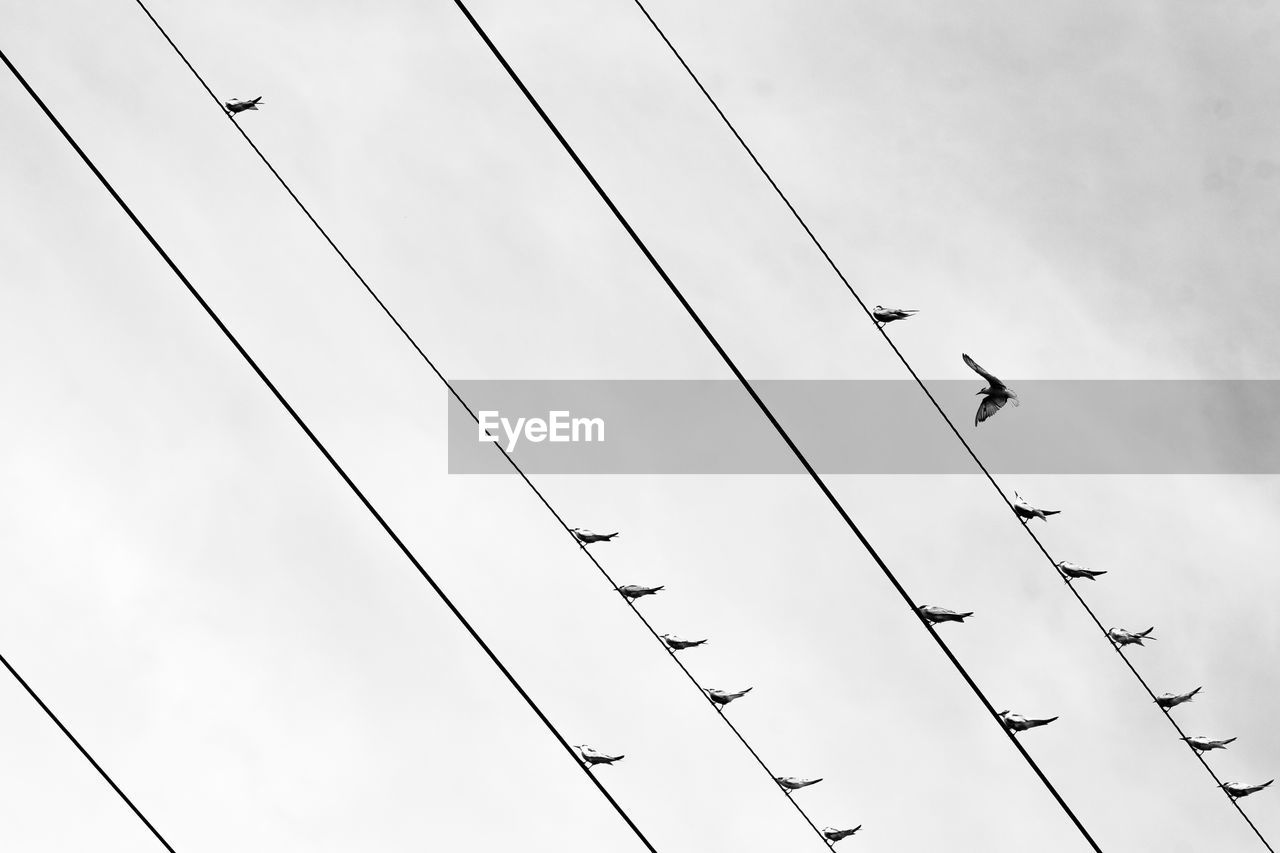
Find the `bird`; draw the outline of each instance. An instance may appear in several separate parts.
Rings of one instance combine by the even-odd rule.
[[[1166,693],[1156,697],[1154,701],[1163,709],[1169,710],[1178,705],[1189,701],[1197,694],[1201,691],[1202,687],[1198,687],[1193,690],[1186,693],[1180,694]]]
[[[625,757],[624,755],[609,755],[584,744],[575,746],[582,760],[589,766],[593,766],[599,764],[611,764]]]
[[[742,690],[734,692],[726,691],[713,688],[705,688],[708,697],[717,707],[722,707],[750,692],[754,688],[748,687]]]
[[[670,634],[663,634],[659,636],[671,651],[677,651],[698,646],[707,642],[707,639],[695,640],[686,640]]]
[[[972,616],[972,612],[959,613],[945,608],[925,604],[918,607],[917,611],[925,621],[934,624],[951,621],[958,622],[963,622],[965,618]]]
[[[1082,578],[1088,579],[1092,581],[1098,576],[1107,572],[1104,570],[1091,570],[1077,564],[1066,561],[1062,561],[1056,564],[1056,566],[1064,576],[1066,582],[1070,583],[1073,579]]]
[[[1057,716],[1050,718],[1028,718],[1018,714],[1012,713],[1008,710],[1000,711],[998,715],[1005,728],[1015,734],[1036,727],[1046,725],[1056,720]]]
[[[992,416],[1004,406],[1006,402],[1012,401],[1015,407],[1020,404],[1017,395],[1000,380],[977,364],[970,356],[961,353],[965,364],[985,379],[989,385],[976,393],[980,395],[985,395],[979,406],[975,415],[975,427]]]
[[[1275,779],[1260,784],[1254,785],[1245,785],[1235,782],[1230,782],[1222,783],[1221,786],[1233,799],[1247,796],[1263,789],[1271,785]]]
[[[823,780],[821,778],[809,779],[794,777],[787,777],[780,776],[774,777],[776,782],[789,793],[798,789],[812,785]]]
[[[872,313],[875,320],[881,328],[891,322],[902,319],[906,319],[915,314],[918,313],[918,309],[885,308],[877,304]]]
[[[1024,524],[1033,518],[1039,518],[1047,521],[1047,516],[1061,513],[1061,511],[1041,509],[1032,506],[1015,491],[1015,500],[1012,505],[1015,513]]]
[[[231,99],[224,104],[225,109],[232,115],[249,110],[257,111],[259,103],[263,103],[261,95],[250,100]]]
[[[653,587],[648,587],[641,585],[629,584],[617,588],[620,593],[631,602],[644,596],[655,594],[665,588],[661,585]]]
[[[1119,647],[1132,644],[1143,645],[1143,639],[1157,639],[1149,636],[1154,629],[1154,625],[1143,631],[1133,632],[1120,628],[1111,628],[1106,632],[1108,637]]]
[[[573,528],[569,530],[579,542],[584,545],[602,541],[606,542],[611,540],[619,534],[617,532],[606,534],[596,534],[589,530],[580,528]]]
[[[1204,752],[1216,749],[1225,749],[1227,745],[1236,740],[1236,737],[1220,740],[1216,740],[1201,736],[1184,736],[1181,739],[1198,752]]]
[[[850,829],[837,829],[830,827],[826,827],[819,831],[828,842],[835,842],[851,836],[861,829],[861,825]]]

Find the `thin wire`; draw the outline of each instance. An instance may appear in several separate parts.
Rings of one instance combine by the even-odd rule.
[[[0,662],[81,754],[99,774],[169,853],[177,853],[159,831],[95,759],[3,655],[0,655]]]
[[[91,160],[4,53],[0,49],[0,58],[43,112],[214,323],[343,481],[507,680],[576,764],[612,806],[646,848],[653,853],[657,851],[626,812],[594,775],[533,699],[525,690],[402,540],[309,427],[141,221]]]
[[[918,616],[915,604],[900,582],[864,535],[836,497],[719,342],[650,250],[477,21],[462,0],[453,1],[505,71],[625,231],[775,430],[811,478],[914,614]],[[938,633],[921,620],[930,635],[1022,756],[1092,848],[1101,853],[1101,849],[1063,798],[1014,735],[1006,729],[992,705]]]
[[[902,364],[1007,506],[1010,502],[992,475],[888,334],[886,328],[875,320],[874,315],[793,204],[771,175],[669,38],[640,0],[632,0],[677,60],[802,229],[824,259],[871,321]],[[1108,641],[1154,702],[1155,694],[1124,653],[1108,637]],[[1074,585],[1067,582],[1068,587],[1105,637],[1106,629]],[[1270,845],[1235,799],[1227,794],[1229,800],[1266,848],[1274,853]],[[1056,563],[1028,523],[1021,525],[1053,567],[1055,575],[1059,574]],[[1222,783],[1202,755],[1192,751],[1220,788]],[[1186,735],[1168,710],[1161,709],[1181,738]]]
[[[381,299],[239,124],[232,118],[232,123],[264,164],[389,319],[446,388],[452,397],[478,426],[480,422],[476,413]],[[782,790],[775,780],[776,776],[740,731],[708,696],[690,671],[662,640],[657,631],[632,602],[623,598],[633,613],[699,692],[700,696],[711,706],[769,777],[772,784]],[[576,545],[580,544],[568,524],[507,450],[495,441],[494,446]],[[141,0],[134,0],[221,110],[222,103],[166,31]],[[580,547],[582,552],[615,592],[619,585],[586,547]],[[825,845],[829,843],[821,831],[797,802],[783,791],[786,798]]]

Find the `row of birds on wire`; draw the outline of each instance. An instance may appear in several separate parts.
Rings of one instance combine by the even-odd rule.
[[[750,693],[753,688],[749,686],[739,690],[727,690],[703,687],[703,691],[716,710],[723,714],[726,706]],[[573,747],[588,768],[600,765],[610,765],[624,758],[624,754],[613,755],[584,744]],[[637,584],[626,584],[615,588],[633,608],[638,600],[658,593],[665,589],[663,585],[649,586]],[[707,643],[707,639],[687,639],[665,632],[658,637],[672,655]],[[791,796],[794,792],[823,781],[822,777],[812,778],[788,776],[775,776],[774,780],[787,796]],[[601,542],[608,542],[617,536],[617,532],[603,534],[580,528],[571,528],[570,531],[582,547]],[[854,835],[862,828],[861,824],[849,829],[844,829],[828,826],[818,830],[829,845]]]
[[[963,362],[986,381],[986,386],[975,393],[981,397],[974,419],[975,427],[992,417],[1008,403],[1019,406],[1019,397],[1007,384],[975,362],[968,354],[962,354]],[[1001,722],[1013,735],[1054,722],[1058,717],[1027,717],[1007,709],[997,713]],[[973,612],[959,612],[933,605],[922,605],[917,608],[918,615],[930,626],[951,622],[963,623]],[[1155,630],[1153,626],[1138,632],[1114,626],[1105,632],[1118,649],[1132,645],[1142,646]],[[1092,569],[1064,560],[1055,564],[1067,583],[1082,579],[1093,581],[1107,572]],[[1061,511],[1033,507],[1015,491],[1012,509],[1024,524],[1035,518],[1043,520]],[[875,322],[882,329],[892,322],[907,319],[918,313],[917,309],[887,308],[877,304],[871,312]],[[605,753],[584,744],[573,747],[588,768],[621,760],[624,756]],[[1183,740],[1199,754],[1225,748],[1237,738],[1216,739],[1203,736],[1184,736]],[[703,688],[708,698],[718,711],[751,691],[749,687],[738,691]],[[1184,693],[1165,693],[1154,698],[1159,707],[1167,713],[1177,706],[1189,701],[1200,692],[1201,686]],[[1250,795],[1271,785],[1274,780],[1252,785],[1226,781],[1221,786],[1233,799]],[[665,588],[631,584],[616,588],[631,605],[644,596],[655,594]],[[671,634],[663,634],[659,637],[672,654],[704,644],[706,639],[690,640]],[[231,99],[222,104],[232,118],[242,112],[257,110],[263,99],[259,96],[251,99]],[[582,528],[574,528],[570,531],[583,546],[612,540],[618,533],[597,534]],[[774,779],[787,794],[823,780],[783,776]],[[820,832],[830,844],[851,836],[861,829],[861,825],[850,829],[823,828]]]
[[[1009,402],[1018,407],[1018,395],[996,376],[980,366],[968,354],[962,354],[963,362],[986,381],[988,385],[976,393],[983,397],[975,414],[974,427],[990,418]],[[1133,645],[1144,646],[1144,640],[1153,639],[1154,626],[1138,632],[1116,627],[1107,629],[1106,634],[1118,649]],[[1047,521],[1048,516],[1059,514],[1060,510],[1047,510],[1032,506],[1015,491],[1012,507],[1017,517],[1025,524],[1036,518]],[[1067,583],[1080,579],[1094,581],[1106,571],[1093,570],[1068,561],[1060,561],[1055,564]],[[871,314],[881,328],[892,322],[908,318],[917,313],[916,309],[885,308],[877,304]],[[1224,748],[1237,738],[1216,739],[1202,736],[1188,736],[1181,738],[1199,754]],[[1058,718],[1026,719],[1005,711],[1000,716],[1006,727],[1015,732],[1049,724]],[[1234,799],[1260,791],[1273,783],[1275,779],[1253,785],[1234,782],[1223,782],[1221,787]],[[1154,700],[1164,712],[1192,699],[1202,688],[1198,688],[1182,694],[1164,693]],[[972,614],[952,614],[942,621],[963,621],[962,617]]]

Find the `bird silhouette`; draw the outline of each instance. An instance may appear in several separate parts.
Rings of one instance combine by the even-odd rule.
[[[572,528],[570,531],[578,541],[584,545],[599,542],[605,542],[610,541],[619,534],[616,532],[605,534],[596,534],[589,530],[581,528]]]
[[[1176,706],[1189,701],[1197,694],[1201,691],[1202,687],[1198,687],[1188,692],[1181,694],[1166,693],[1155,697],[1155,701],[1162,709],[1169,710]]]
[[[708,697],[717,707],[722,707],[750,692],[754,688],[748,687],[742,690],[734,692],[721,690],[714,688],[705,688]]]
[[[231,99],[223,104],[229,114],[234,115],[244,111],[252,110],[257,111],[259,103],[263,103],[261,95],[250,100]]]
[[[688,640],[669,634],[663,634],[659,637],[673,652],[698,646],[707,642],[707,639],[693,640]]]
[[[915,309],[885,308],[877,304],[873,310],[872,314],[878,325],[882,328],[889,323],[894,321],[908,318],[919,311]]]
[[[1225,749],[1227,745],[1238,739],[1235,737],[1219,740],[1212,739],[1202,736],[1184,736],[1181,739],[1198,752],[1205,752],[1217,749]]]
[[[1154,629],[1154,625],[1143,631],[1133,632],[1120,628],[1112,628],[1107,631],[1107,636],[1119,647],[1132,644],[1143,645],[1143,639],[1157,639],[1149,636]]]
[[[630,601],[634,601],[642,597],[655,594],[665,588],[661,585],[653,587],[649,587],[633,584],[628,584],[617,588],[622,595]]]
[[[973,612],[960,613],[944,608],[926,604],[918,607],[917,611],[928,623],[935,624],[951,621],[956,622],[963,622],[965,618],[972,616]]]
[[[776,782],[789,793],[796,790],[815,784],[823,780],[821,778],[807,779],[795,777],[783,777],[774,777]]]
[[[1104,570],[1091,570],[1077,564],[1065,560],[1055,564],[1069,584],[1073,579],[1084,578],[1093,581],[1098,576],[1107,572]]]
[[[999,379],[989,372],[985,370],[966,354],[961,354],[965,364],[985,379],[988,385],[976,393],[984,396],[975,415],[975,427],[991,417],[1003,407],[1007,402],[1011,401],[1015,407],[1019,405],[1018,396]]]
[[[1275,779],[1260,784],[1254,785],[1247,785],[1235,782],[1228,782],[1222,783],[1221,787],[1234,799],[1250,795],[1271,785]]]
[[[823,837],[829,842],[833,843],[851,836],[861,829],[861,824],[851,829],[838,829],[830,827],[826,827],[820,830]]]
[[[1058,719],[1057,715],[1051,718],[1028,718],[1022,715],[1013,713],[1006,709],[998,714],[1001,721],[1006,728],[1015,734],[1032,728],[1046,725]]]
[[[1057,510],[1049,510],[1037,508],[1032,506],[1015,491],[1015,499],[1012,505],[1014,512],[1024,524],[1033,518],[1039,518],[1047,521],[1047,516],[1061,513]]]
[[[582,760],[589,766],[594,766],[600,764],[611,764],[625,757],[624,755],[609,755],[584,744],[575,746]]]

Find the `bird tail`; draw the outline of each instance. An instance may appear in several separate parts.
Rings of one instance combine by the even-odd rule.
[[[975,614],[972,612],[966,612],[958,614],[961,619],[970,617]]]
[[[1237,737],[1233,737],[1222,741],[1223,746],[1224,745],[1229,744],[1237,740]]]
[[[1055,510],[1042,510],[1043,514],[1047,516],[1049,515],[1060,514],[1061,511]]]

